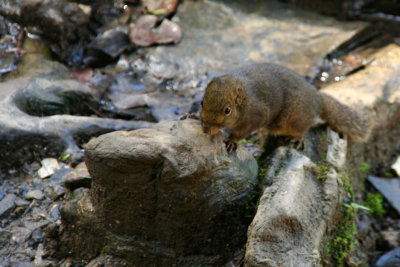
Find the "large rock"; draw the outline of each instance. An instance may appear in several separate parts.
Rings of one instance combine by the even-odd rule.
[[[180,5],[174,18],[180,24],[184,36],[179,44],[175,46],[166,46],[145,50],[152,56],[164,59],[173,58],[170,68],[179,68],[181,73],[186,73],[190,70],[196,71],[201,66],[207,66],[209,70],[215,70],[226,71],[250,61],[261,62],[266,61],[283,64],[292,68],[303,75],[307,74],[314,76],[313,68],[320,63],[325,55],[363,28],[367,24],[360,22],[344,22],[338,21],[333,18],[302,10],[294,6],[276,1],[201,1],[185,1]]]
[[[263,180],[264,188],[259,204],[257,212],[248,230],[248,238],[246,247],[245,266],[316,266],[320,258],[319,252],[324,246],[323,242],[326,231],[334,220],[335,211],[341,206],[342,183],[333,167],[330,167],[324,181],[318,179],[315,170],[317,166],[310,158],[293,149],[286,147],[279,147],[271,157],[270,164]],[[346,149],[345,141],[339,138],[336,133],[329,131],[328,138],[331,148],[328,148],[327,159],[331,159],[330,163],[339,168],[343,168],[344,160],[338,160],[344,157]],[[338,147],[336,151],[333,147]]]
[[[361,160],[367,163],[371,166],[371,170],[375,175],[382,176],[387,172],[390,172],[390,164],[395,161],[400,149],[400,78],[399,74],[400,64],[400,47],[394,44],[391,44],[384,47],[377,52],[371,55],[365,60],[371,62],[366,68],[348,77],[342,81],[330,84],[321,91],[332,96],[339,101],[352,107],[367,110],[371,115],[375,122],[374,129],[368,142],[363,145],[359,144],[352,148],[346,164],[350,175],[355,176],[366,175],[359,173],[359,167]],[[362,193],[364,186],[363,180],[352,179],[354,190],[359,197],[360,202]]]
[[[19,73],[14,73],[0,84],[0,150],[4,152],[0,156],[0,168],[15,167],[38,156],[44,157],[49,156],[56,157],[62,154],[69,154],[74,160],[82,157],[80,145],[87,142],[91,137],[115,130],[147,127],[150,123],[144,122],[126,121],[87,116],[94,113],[90,110],[97,106],[99,101],[96,97],[96,92],[87,85],[74,80],[66,67],[56,62],[48,60],[45,56],[35,53],[36,46],[26,48],[31,52],[25,56],[19,67]]]
[[[257,180],[257,162],[245,148],[241,147],[234,153],[227,153],[221,134],[211,137],[202,133],[199,121],[189,119],[182,121],[165,121],[149,128],[132,131],[118,131],[100,136],[86,145],[85,158],[88,169],[92,177],[92,186],[90,194],[95,214],[103,233],[107,233],[105,244],[109,244],[111,254],[123,257],[136,266],[198,266],[202,264],[221,266],[241,246],[245,243],[248,222],[246,218],[246,204]],[[82,245],[76,244],[75,250],[79,250]]]

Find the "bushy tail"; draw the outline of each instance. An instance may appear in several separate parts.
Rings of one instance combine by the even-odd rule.
[[[367,141],[372,130],[372,121],[370,117],[366,114],[362,112],[359,112],[347,106],[342,104],[330,96],[320,93],[322,97],[322,109],[321,118],[327,123],[329,127],[336,131],[345,135],[351,139],[358,142],[365,142]]]

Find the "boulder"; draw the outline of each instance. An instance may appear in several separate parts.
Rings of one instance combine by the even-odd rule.
[[[231,257],[237,249],[244,245],[246,238],[246,230],[249,222],[246,216],[246,205],[249,197],[253,192],[257,179],[257,162],[245,148],[241,147],[234,153],[227,153],[221,134],[211,137],[202,133],[199,120],[188,119],[181,121],[164,121],[149,128],[132,131],[119,131],[103,135],[89,142],[85,148],[85,161],[92,179],[90,198],[95,216],[102,233],[106,235],[104,245],[110,248],[109,253],[123,258],[129,262],[138,266],[197,266],[203,264],[220,266]],[[75,244],[74,250],[79,250],[82,244]]]
[[[263,191],[256,214],[248,230],[248,235],[244,266],[316,266],[320,258],[319,251],[324,245],[323,241],[327,228],[335,221],[334,216],[342,201],[341,195],[343,184],[332,164],[325,177],[318,179],[315,170],[318,165],[305,155],[289,147],[279,147],[270,157],[270,163],[262,182],[264,186]],[[329,130],[327,136],[329,144],[326,158],[331,160],[339,168],[343,167],[345,161],[341,160],[345,154],[345,142],[336,133]],[[331,147],[338,147],[342,149],[336,150]],[[307,139],[311,139],[309,133]]]
[[[26,55],[19,66],[19,73],[13,73],[0,83],[0,148],[3,152],[0,156],[0,169],[18,166],[37,157],[57,157],[63,154],[70,154],[72,161],[82,158],[82,151],[80,145],[87,142],[91,137],[111,131],[125,129],[134,129],[149,126],[148,122],[118,120],[88,116],[93,114],[93,108],[98,106],[99,101],[94,90],[86,84],[74,80],[66,67],[59,63],[49,60],[43,55],[34,53],[36,48],[33,40],[26,42],[28,52],[33,52]]]

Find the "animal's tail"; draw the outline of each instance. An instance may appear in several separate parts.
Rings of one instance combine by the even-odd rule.
[[[332,129],[347,136],[351,139],[358,142],[366,142],[368,139],[372,130],[373,125],[373,121],[368,115],[363,112],[359,112],[347,106],[342,104],[330,96],[323,93],[319,93],[322,97],[322,112],[321,117],[328,125]]]

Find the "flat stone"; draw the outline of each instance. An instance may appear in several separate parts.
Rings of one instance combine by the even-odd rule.
[[[384,196],[396,211],[400,214],[400,178],[383,178],[372,176],[368,176],[368,181],[372,183],[375,188]]]
[[[64,168],[57,170],[52,176],[44,181],[44,192],[47,197],[53,200],[55,200],[59,198],[65,194],[65,191],[64,182],[68,174],[70,174],[72,170],[69,168]]]
[[[5,215],[15,207],[15,203],[14,202],[16,198],[16,195],[12,194],[7,194],[0,202],[0,216],[1,218],[4,214]]]
[[[30,202],[26,200],[21,198],[17,198],[15,201],[16,206],[21,207],[27,206],[32,202]]]
[[[396,267],[400,266],[400,247],[394,249],[380,257],[378,261],[376,262],[375,266],[378,267]]]
[[[213,60],[209,69],[215,69],[221,66],[231,69],[239,65],[249,61],[261,62],[266,61],[285,64],[303,75],[307,74],[313,66],[317,65],[325,55],[365,26],[367,24],[360,22],[342,22],[330,17],[307,11],[276,1],[256,1],[252,2],[241,0],[227,3],[226,1],[184,1],[179,7],[173,20],[178,21],[184,35],[179,45],[158,47],[150,51],[152,55],[166,57],[173,55],[175,59],[183,58],[186,62]]]
[[[332,96],[341,102],[352,107],[362,107],[372,109],[377,102],[382,100],[390,104],[399,103],[400,101],[400,79],[398,73],[398,69],[400,65],[400,47],[394,44],[391,44],[381,49],[376,53],[367,58],[366,61],[373,60],[373,62],[364,69],[353,75],[351,75],[342,81],[330,84],[321,91]]]
[[[42,191],[41,190],[35,189],[36,190],[31,190],[26,193],[25,198],[25,199],[29,200],[33,200],[34,199],[39,200],[43,199],[44,195]]]
[[[38,173],[39,177],[43,179],[48,177],[54,174],[56,170],[58,170],[60,167],[58,163],[57,159],[53,158],[46,158],[41,161],[42,166],[38,171]]]

